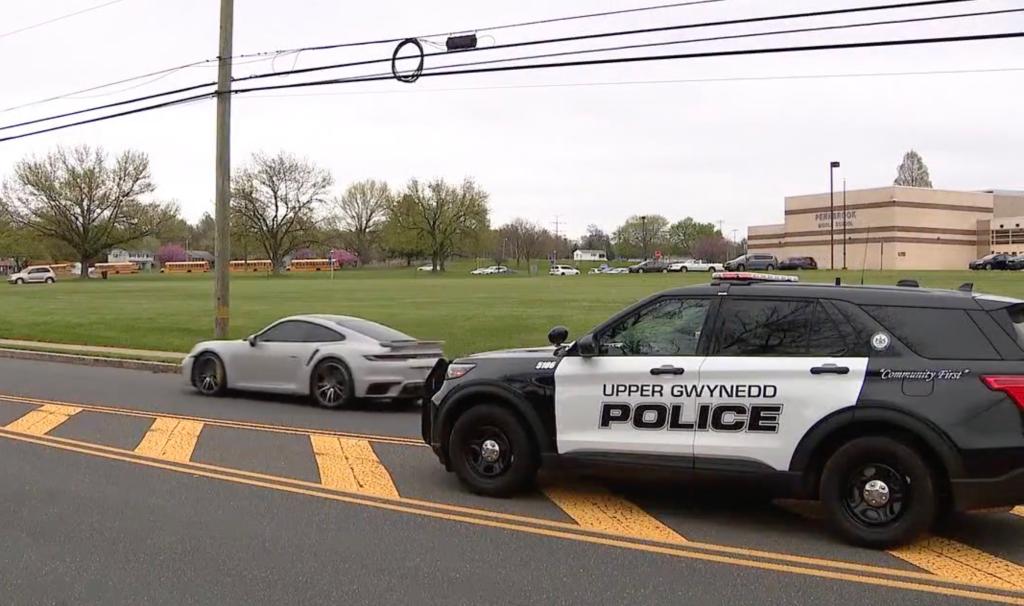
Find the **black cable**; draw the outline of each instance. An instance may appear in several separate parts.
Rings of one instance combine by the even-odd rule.
[[[6,32],[0,33],[0,38],[11,36],[20,33],[79,15],[122,2],[124,0],[109,0],[107,2],[69,13],[27,26]]]
[[[394,78],[400,82],[413,83],[418,79],[424,68],[424,50],[420,41],[415,38],[409,38],[404,40],[395,47],[391,61],[391,71]],[[416,68],[409,73],[403,74],[399,73],[397,66],[400,51],[407,45],[413,45],[416,49],[418,53],[418,63]]]
[[[655,61],[802,52],[900,46],[1019,38],[1024,37],[1024,32],[1006,32],[1002,33],[944,37],[889,40],[805,46],[771,47],[767,48],[666,55],[640,56],[576,61],[481,68],[423,73],[420,77],[444,76],[529,70]],[[0,139],[0,143],[72,127],[106,120],[213,97],[216,93],[207,93],[126,111],[7,137]],[[233,95],[251,92],[349,83],[391,80],[391,75],[360,78],[337,79],[256,87],[232,90]]]
[[[864,12],[968,2],[974,2],[978,0],[923,0],[915,2],[905,2],[883,5],[864,6],[838,9],[713,21],[628,30],[622,30],[536,40],[532,40],[460,50],[459,54],[537,45],[579,41],[610,37],[664,32],[698,28],[746,24],[792,19],[817,17]],[[235,83],[252,80],[375,64],[386,63],[390,59],[372,59],[360,61],[295,69],[281,72],[256,74],[234,79]],[[423,57],[430,57],[451,54],[445,51],[425,53]]]
[[[976,1],[977,0],[922,0],[922,1],[798,13],[666,26],[636,30],[624,30],[559,38],[535,40],[462,50],[460,54],[477,51],[580,40],[705,27],[710,27],[842,14]],[[0,131],[124,105],[216,85],[215,81],[117,102],[9,125],[0,126]],[[252,80],[389,62],[394,59],[375,59],[346,63],[259,74],[233,79],[233,82],[246,82]],[[449,54],[447,52],[421,53],[420,58]]]

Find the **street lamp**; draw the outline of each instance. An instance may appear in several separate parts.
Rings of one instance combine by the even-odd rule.
[[[642,216],[640,217],[642,224],[642,255],[644,260],[648,259],[647,258],[647,254],[646,225],[647,216]]]
[[[834,193],[833,189],[834,177],[834,169],[840,167],[840,161],[831,161],[830,164],[830,258],[830,269],[834,270],[835,266],[834,235]]]
[[[843,181],[843,195],[842,199],[843,203],[843,265],[842,269],[847,270],[847,225],[849,221],[849,217],[847,212],[846,189],[846,179],[844,176]]]

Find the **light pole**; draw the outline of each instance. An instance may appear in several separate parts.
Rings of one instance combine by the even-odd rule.
[[[642,224],[642,233],[641,237],[642,253],[643,260],[647,260],[647,255],[646,251],[647,247],[646,234],[646,222],[647,216],[642,216],[640,217]]]
[[[840,161],[831,161],[830,164],[830,269],[834,270],[835,266],[834,235],[834,179],[834,169],[840,166]]]
[[[846,180],[844,176],[843,181],[843,259],[843,270],[847,270],[847,223],[850,221],[847,213],[846,190]]]

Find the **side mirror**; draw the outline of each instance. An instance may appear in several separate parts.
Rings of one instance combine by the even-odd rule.
[[[585,358],[597,356],[599,352],[597,343],[592,334],[588,334],[577,340],[576,345],[580,356]]]
[[[254,334],[247,337],[246,336],[246,340],[251,347],[255,347],[256,346],[258,341],[257,336]]]
[[[569,335],[569,332],[567,328],[563,326],[555,326],[548,332],[548,339],[551,344],[555,346],[559,346],[567,340]]]

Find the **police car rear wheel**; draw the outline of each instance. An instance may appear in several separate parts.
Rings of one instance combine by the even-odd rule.
[[[460,480],[476,493],[496,497],[510,496],[526,488],[533,482],[538,466],[538,455],[522,423],[516,415],[504,408],[494,405],[482,405],[471,408],[459,417],[454,426],[449,440],[449,451],[453,468]]]
[[[937,497],[933,473],[921,455],[915,450],[889,437],[879,436],[855,439],[841,446],[826,462],[821,478],[820,495],[830,523],[839,534],[852,543],[875,548],[886,548],[911,542],[931,528],[937,517]]]

